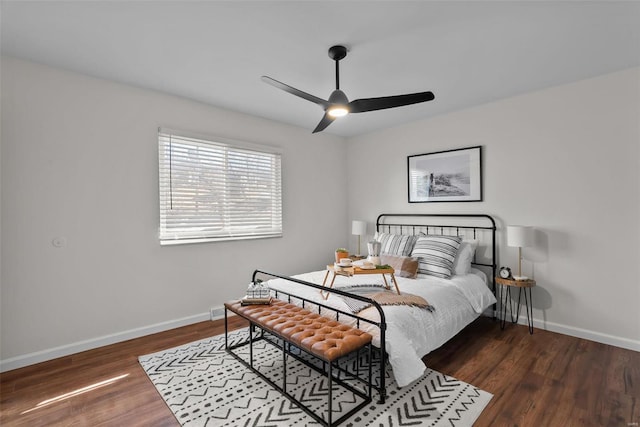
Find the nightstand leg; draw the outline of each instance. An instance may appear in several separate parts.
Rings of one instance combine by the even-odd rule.
[[[516,324],[518,319],[519,313],[519,300],[518,303],[518,310],[515,317],[514,316],[512,304],[513,302],[511,298],[511,292],[510,294],[511,287],[509,287],[509,295],[510,299],[509,300],[509,304],[511,320],[512,323]]]
[[[500,297],[500,308],[501,314],[500,318],[501,325],[501,329],[505,329],[505,322],[506,310],[505,303],[506,305],[506,300],[504,297],[506,293],[506,291],[505,286],[501,286]]]
[[[533,307],[532,302],[532,292],[531,288],[528,288],[529,294],[528,300],[527,297],[527,292],[526,288],[524,291],[525,297],[525,301],[527,313],[527,322],[530,334],[533,334],[533,315],[532,311]]]
[[[519,319],[520,315],[521,305],[521,296],[523,291],[525,291],[525,303],[526,301],[526,290],[522,288],[519,288],[518,293],[518,298],[517,313],[514,321],[513,317],[512,316],[512,321],[513,323],[517,323]],[[528,313],[528,308],[527,310],[527,315]]]
[[[513,309],[511,301],[511,291],[510,293],[511,287],[509,286],[502,286],[501,296],[502,312],[501,328],[504,329],[506,321],[507,307],[507,300],[509,303],[509,313],[513,322]],[[504,296],[504,301],[503,299]]]

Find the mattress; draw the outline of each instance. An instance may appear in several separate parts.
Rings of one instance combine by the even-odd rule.
[[[422,296],[433,306],[434,310],[407,306],[383,306],[387,325],[386,348],[395,379],[399,386],[405,386],[422,376],[426,368],[421,358],[444,344],[496,302],[495,297],[487,285],[486,275],[478,269],[471,269],[470,274],[444,279],[431,276],[424,276],[414,279],[396,277],[400,292]],[[342,298],[333,293],[325,302],[317,289],[282,279],[273,279],[268,282],[271,289],[285,291],[309,300],[319,302],[344,311],[350,311]],[[334,288],[358,285],[375,285],[384,283],[381,275],[359,275],[351,277],[337,276],[334,283]],[[296,275],[295,278],[321,285],[327,272],[323,270]],[[374,335],[374,345],[380,347],[380,335],[377,327],[361,323],[359,328]],[[363,310],[358,315],[379,322],[379,313],[374,307]],[[344,316],[339,321],[350,323]]]

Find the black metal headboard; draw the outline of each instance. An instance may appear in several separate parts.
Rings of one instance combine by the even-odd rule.
[[[487,246],[484,258],[478,259],[475,254],[472,265],[491,269],[490,281],[492,292],[496,293],[495,280],[497,271],[496,254],[496,222],[490,215],[482,214],[380,214],[376,221],[376,231],[400,234],[416,235],[421,233],[460,236],[480,240],[480,245]]]

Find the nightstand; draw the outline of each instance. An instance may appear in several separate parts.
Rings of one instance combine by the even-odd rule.
[[[496,277],[495,279],[497,284],[501,285],[500,298],[502,313],[501,327],[503,330],[505,326],[507,307],[507,300],[509,304],[509,310],[512,322],[512,323],[516,323],[519,319],[521,304],[521,297],[524,292],[525,299],[525,306],[527,314],[527,322],[530,334],[533,334],[532,294],[531,289],[536,286],[535,280],[531,279],[521,280],[505,279],[501,277]],[[518,288],[518,303],[516,315],[514,319],[511,297],[511,288]]]

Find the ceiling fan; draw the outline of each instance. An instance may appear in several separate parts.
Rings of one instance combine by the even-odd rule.
[[[337,117],[341,117],[351,113],[358,113],[385,109],[409,105],[434,100],[434,95],[431,91],[391,96],[370,98],[365,98],[349,101],[344,92],[340,90],[339,77],[339,61],[345,58],[347,54],[347,48],[341,45],[337,45],[331,47],[328,51],[328,56],[335,61],[336,75],[336,88],[331,94],[327,100],[315,96],[278,81],[267,76],[261,76],[262,81],[275,87],[319,105],[326,111],[322,119],[313,131],[315,133],[322,131],[334,121]]]

